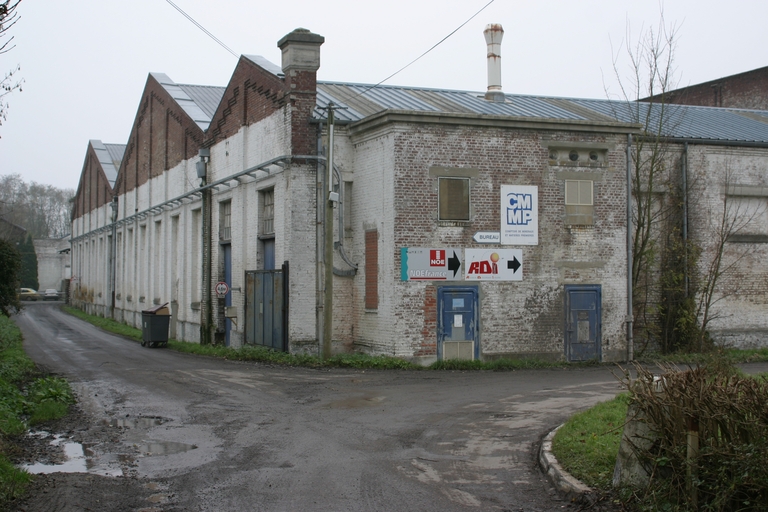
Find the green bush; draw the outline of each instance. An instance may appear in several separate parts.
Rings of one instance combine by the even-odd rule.
[[[0,509],[5,509],[5,505],[22,494],[31,477],[28,473],[15,467],[8,458],[8,450],[12,448],[14,438],[25,433],[29,425],[33,425],[63,417],[68,411],[68,406],[75,401],[70,387],[66,380],[55,377],[41,377],[37,375],[34,364],[26,355],[22,346],[22,337],[19,328],[7,317],[0,314]]]
[[[640,502],[651,508],[669,507],[723,512],[730,511],[768,511],[768,406],[768,378],[741,376],[721,360],[714,359],[710,365],[686,370],[666,367],[661,378],[657,379],[644,367],[636,365],[637,379],[627,383],[631,400],[650,428],[654,442],[648,449],[638,449],[638,457],[653,468],[649,488],[638,494]],[[699,450],[688,451],[689,432],[697,432]]]

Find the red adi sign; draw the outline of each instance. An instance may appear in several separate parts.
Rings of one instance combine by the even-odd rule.
[[[465,280],[512,281],[522,281],[522,249],[466,249],[464,255]]]

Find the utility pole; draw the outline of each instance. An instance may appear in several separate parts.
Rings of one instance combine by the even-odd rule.
[[[323,334],[321,359],[326,360],[331,357],[333,324],[333,238],[334,230],[333,215],[334,201],[338,201],[338,195],[333,190],[333,165],[334,143],[334,109],[338,108],[332,103],[328,104],[328,125],[329,135],[326,168],[327,197],[325,202],[324,225],[324,284],[323,307]]]
[[[200,158],[196,165],[197,174],[201,181],[200,185],[202,197],[202,278],[202,294],[200,336],[200,343],[204,345],[212,344],[213,340],[212,333],[212,301],[211,297],[212,291],[212,250],[211,246],[212,240],[212,192],[210,188],[206,187],[208,175],[208,163],[210,159],[210,148],[201,148],[198,153]]]
[[[116,237],[118,210],[118,197],[114,195],[110,204],[111,208],[111,237],[109,249],[110,252],[109,257],[110,261],[109,270],[110,274],[109,278],[110,296],[110,317],[115,321],[116,291],[116,254],[117,248]]]

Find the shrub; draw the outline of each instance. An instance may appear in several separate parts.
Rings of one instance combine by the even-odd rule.
[[[663,505],[713,511],[749,511],[768,510],[768,467],[765,456],[768,451],[768,380],[740,375],[721,360],[713,360],[713,364],[683,370],[673,367],[665,367],[662,377],[656,378],[644,367],[636,364],[637,380],[625,379],[631,401],[649,426],[652,436],[647,448],[636,448],[636,455],[650,470],[650,483],[643,500],[652,500],[659,508]]]

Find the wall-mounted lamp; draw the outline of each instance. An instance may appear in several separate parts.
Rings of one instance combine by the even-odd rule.
[[[198,152],[200,159],[196,164],[197,176],[201,179],[205,179],[207,175],[207,164],[210,159],[210,148],[201,148]]]
[[[111,203],[111,219],[113,223],[117,220],[118,212],[118,198],[117,196],[113,196]]]

